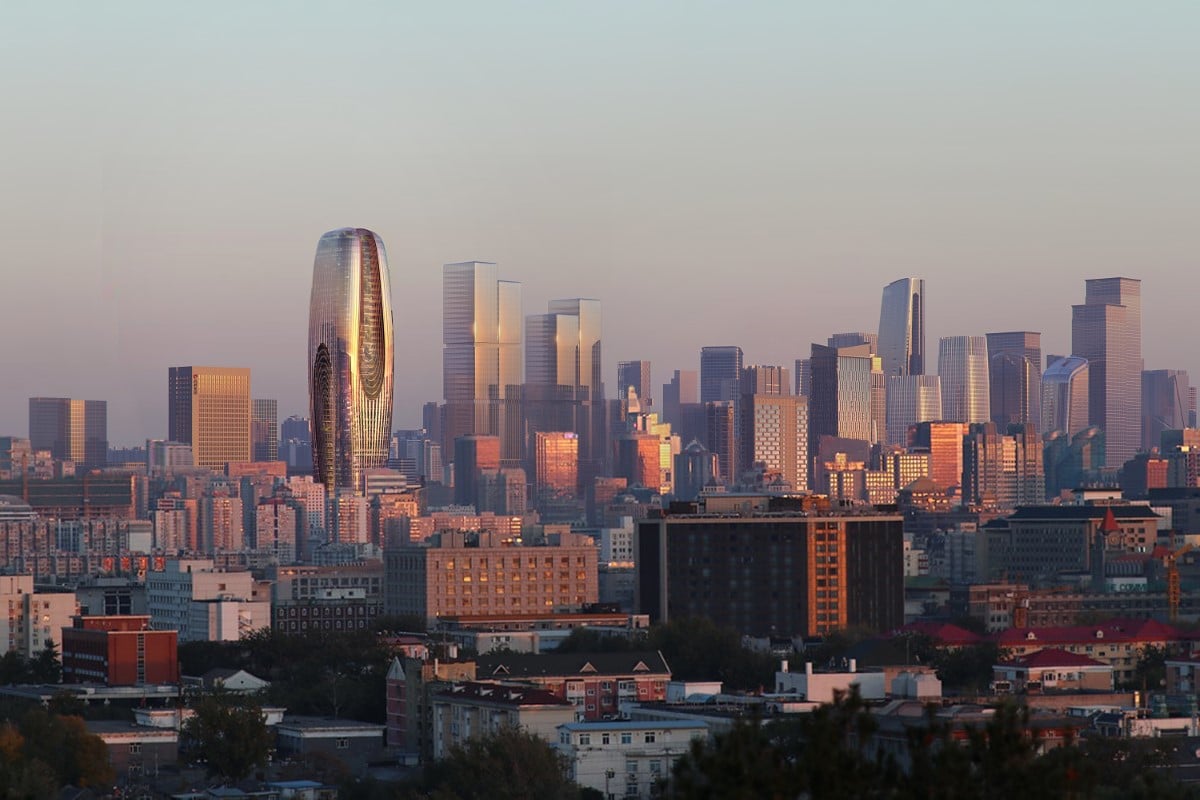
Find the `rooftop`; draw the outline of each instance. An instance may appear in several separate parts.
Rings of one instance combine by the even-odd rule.
[[[567,723],[557,726],[561,729],[571,732],[619,731],[676,730],[689,730],[707,727],[703,721],[692,722],[680,720],[650,720],[648,721],[600,721]]]
[[[671,670],[660,651],[641,651],[637,652],[599,652],[595,653],[501,654],[491,653],[477,657],[477,674],[482,677],[543,677],[593,675],[670,675]]]

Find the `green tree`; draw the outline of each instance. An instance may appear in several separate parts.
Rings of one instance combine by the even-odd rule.
[[[45,645],[39,653],[26,663],[30,682],[48,684],[56,684],[61,682],[61,675],[62,671],[61,662],[56,646],[52,640],[47,640]]]
[[[1148,645],[1142,651],[1136,664],[1133,679],[1124,683],[1124,688],[1148,691],[1163,691],[1166,684],[1166,667],[1165,662],[1171,655],[1167,648]]]
[[[183,727],[189,748],[204,758],[210,771],[225,778],[239,780],[249,775],[254,768],[265,764],[271,748],[270,738],[261,707],[256,702],[220,693],[203,696],[194,706],[194,714]]]
[[[115,776],[109,763],[107,747],[101,739],[87,731],[85,722],[81,717],[52,714],[39,707],[34,707],[21,717],[19,731],[24,740],[24,753],[27,758],[45,764],[57,778],[59,784],[69,784],[81,787],[92,787],[110,784]]]
[[[452,750],[446,758],[430,766],[418,784],[410,788],[410,797],[444,800],[523,800],[528,797],[543,800],[579,800],[579,787],[566,777],[564,761],[554,748],[537,736],[517,729],[507,728],[491,736],[470,739],[463,745]]]

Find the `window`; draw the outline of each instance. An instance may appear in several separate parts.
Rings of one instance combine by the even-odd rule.
[[[579,737],[579,745],[590,745],[590,733],[581,733]]]
[[[132,755],[136,755],[141,753],[141,743],[131,743],[129,746],[129,753]]]
[[[620,735],[620,744],[632,744],[632,732],[622,732]]]
[[[647,744],[656,743],[656,733],[651,731],[644,734],[644,742]]]
[[[611,743],[610,740],[611,738],[609,733],[603,733],[601,737],[601,745],[608,745]]]
[[[636,760],[630,759],[626,761],[626,772],[631,775],[635,775],[638,770],[638,764]]]
[[[656,759],[649,762],[649,769],[652,774],[657,775],[661,774],[662,770],[662,762]]]
[[[340,738],[336,740],[336,749],[349,749],[349,738]]]

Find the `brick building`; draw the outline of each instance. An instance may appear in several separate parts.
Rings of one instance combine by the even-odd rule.
[[[172,630],[150,630],[150,616],[76,616],[73,627],[63,629],[62,653],[63,683],[99,683],[111,686],[133,686],[147,684],[173,684],[179,682],[178,647],[178,633]]]

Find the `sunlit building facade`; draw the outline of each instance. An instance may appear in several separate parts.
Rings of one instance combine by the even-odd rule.
[[[941,380],[937,375],[894,375],[887,378],[886,405],[886,427],[888,444],[903,446],[907,445],[909,428],[917,423],[942,419]]]
[[[966,423],[980,423],[991,421],[989,370],[987,340],[982,336],[954,336],[941,338],[939,345],[938,375],[941,379],[943,415],[947,420]]]
[[[194,465],[220,471],[227,463],[251,461],[251,377],[249,368],[186,366],[169,368],[168,440],[191,445]]]
[[[1046,434],[1058,432],[1070,437],[1088,428],[1089,424],[1088,390],[1089,386],[1089,361],[1084,358],[1072,356],[1055,360],[1042,375],[1042,390],[1041,433]]]
[[[308,363],[314,477],[330,491],[346,489],[362,492],[365,470],[386,466],[392,418],[393,390],[393,337],[390,285],[385,247],[379,236],[364,228],[341,228],[321,236],[314,263],[310,308]]]
[[[29,437],[32,450],[49,450],[55,459],[72,461],[81,466],[104,467],[107,460],[107,401],[60,398],[29,398]]]

